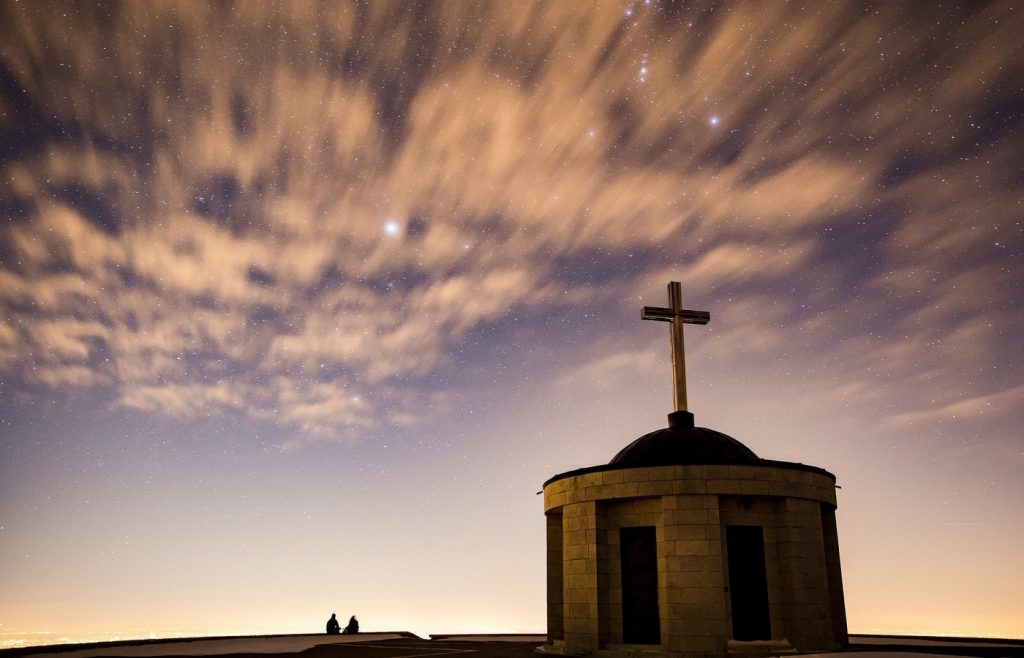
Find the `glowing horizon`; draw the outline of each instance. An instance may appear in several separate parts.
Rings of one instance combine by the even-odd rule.
[[[1024,302],[1021,146],[1024,12],[1007,0],[921,11],[914,2],[862,3],[665,2],[535,3],[178,3],[0,3],[0,437],[0,638],[59,629],[68,637],[96,637],[111,629],[319,629],[330,613],[358,614],[366,628],[543,630],[546,618],[544,518],[537,492],[551,475],[606,462],[632,439],[663,426],[673,402],[665,332],[638,318],[642,305],[663,305],[666,283],[681,280],[684,305],[711,312],[714,322],[687,335],[688,396],[698,424],[728,433],[764,458],[813,464],[838,475],[838,534],[850,629],[1024,638],[1022,472]]]
[[[308,624],[297,624],[257,628],[210,629],[206,628],[152,630],[127,630],[77,635],[59,631],[11,632],[0,631],[0,649],[120,641],[231,637],[249,637],[297,634],[317,634],[322,631],[307,629]],[[1024,640],[1024,635],[1001,633],[997,630],[984,634],[969,632],[958,632],[946,625],[928,626],[897,626],[893,625],[850,630],[851,635],[888,635],[912,637],[961,638]],[[379,628],[368,628],[363,633],[409,632],[426,639],[431,635],[448,634],[504,634],[545,635],[545,629],[512,628],[472,625],[464,625],[453,628],[433,628],[425,630],[414,627],[394,627],[386,622]],[[1014,620],[1006,619],[1006,628],[1013,629]]]

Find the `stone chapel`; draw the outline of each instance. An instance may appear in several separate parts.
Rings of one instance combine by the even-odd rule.
[[[762,459],[735,438],[695,425],[686,401],[683,324],[707,324],[709,313],[682,309],[680,283],[669,283],[670,308],[644,307],[642,318],[670,322],[676,410],[668,416],[668,427],[637,438],[605,464],[557,474],[543,486],[547,533],[547,642],[538,651],[568,655],[723,656],[731,654],[771,655],[842,648],[848,643],[836,521],[836,477],[817,466]]]

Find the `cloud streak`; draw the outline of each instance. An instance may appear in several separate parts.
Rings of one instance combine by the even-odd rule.
[[[239,4],[232,9],[128,4],[82,10],[73,20],[46,3],[4,7],[4,225],[0,250],[0,367],[6,382],[27,390],[105,390],[123,406],[176,416],[236,410],[316,438],[342,438],[430,413],[432,398],[445,395],[446,370],[473,335],[516,314],[542,314],[556,304],[618,303],[680,274],[738,320],[718,338],[763,352],[786,343],[772,327],[742,328],[745,313],[774,297],[772,318],[813,337],[814,350],[848,352],[864,385],[881,371],[947,373],[954,365],[931,358],[929,344],[941,335],[965,367],[983,371],[1021,328],[1016,257],[1021,249],[1018,145],[999,136],[1019,123],[1003,83],[1020,74],[1021,58],[1007,58],[1022,19],[1002,3],[946,19],[952,34],[896,5],[865,16],[854,3],[826,13],[750,2],[729,8],[640,6],[628,17],[617,6],[466,7],[436,2],[401,10],[391,5]],[[975,386],[989,392],[1011,383],[1004,374],[979,376]],[[819,309],[800,313],[778,299],[779,293]],[[865,349],[862,335],[876,332],[885,344]],[[956,57],[943,49],[948,38],[963,44]]]

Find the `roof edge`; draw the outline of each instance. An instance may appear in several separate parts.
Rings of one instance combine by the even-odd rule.
[[[631,465],[605,464],[577,469],[561,473],[551,477],[543,483],[543,488],[556,481],[589,473],[640,468],[656,468],[680,466],[749,466],[753,467],[762,466],[804,471],[824,475],[836,482],[836,475],[822,468],[801,463],[761,459],[756,461],[736,462],[729,462],[725,461],[716,463],[669,465],[658,466],[644,465]]]

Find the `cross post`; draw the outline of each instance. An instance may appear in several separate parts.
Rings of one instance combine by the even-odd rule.
[[[707,324],[710,320],[710,312],[686,310],[682,308],[681,293],[681,283],[671,281],[668,286],[670,308],[643,306],[641,319],[667,322],[671,323],[670,331],[673,373],[673,391],[676,411],[688,411],[687,402],[683,324]]]

